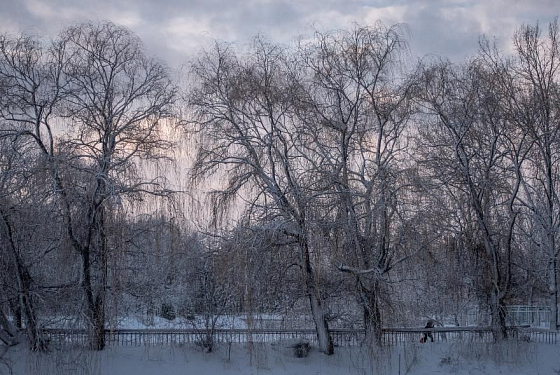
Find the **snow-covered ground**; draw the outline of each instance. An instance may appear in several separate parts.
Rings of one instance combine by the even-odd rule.
[[[30,353],[22,347],[12,348],[5,357],[15,375],[92,375],[96,374],[111,375],[173,375],[177,374],[212,375],[218,374],[271,375],[292,374],[296,375],[385,374],[471,374],[552,375],[560,373],[560,345],[541,344],[518,342],[510,342],[502,345],[466,343],[444,343],[412,344],[387,348],[383,353],[372,353],[365,347],[339,347],[333,356],[326,356],[313,349],[307,358],[296,358],[285,345],[255,344],[251,347],[244,345],[221,345],[213,353],[205,353],[195,346],[119,347],[110,347],[101,352],[93,352],[85,350],[55,351],[45,354]],[[9,373],[6,366],[0,365],[0,373]]]

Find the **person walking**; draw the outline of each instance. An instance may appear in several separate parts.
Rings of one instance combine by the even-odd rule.
[[[431,331],[425,331],[424,333],[423,331],[423,336],[420,341],[422,342],[420,343],[424,343],[426,342],[428,337],[431,339],[431,342],[434,342],[434,339]],[[427,323],[425,327],[430,329],[434,328],[434,321],[430,319]]]

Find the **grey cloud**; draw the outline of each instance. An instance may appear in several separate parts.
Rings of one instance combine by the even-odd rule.
[[[433,54],[448,57],[452,59],[461,59],[473,53],[477,49],[478,37],[481,31],[480,25],[475,19],[471,19],[463,15],[457,14],[452,23],[443,15],[443,9],[437,6],[430,7],[422,7],[410,9],[405,15],[406,21],[409,25],[412,31],[412,39],[411,44],[415,55],[422,56],[428,54]]]
[[[544,24],[560,11],[557,0],[534,0],[530,2],[522,0],[333,0],[254,0],[244,1],[222,0],[96,0],[4,0],[3,11],[0,16],[4,30],[13,32],[33,27],[41,34],[54,35],[65,25],[90,19],[95,20],[109,19],[127,26],[140,36],[149,51],[167,61],[172,66],[177,66],[191,57],[201,45],[210,43],[214,39],[245,43],[258,33],[266,34],[271,40],[285,43],[301,34],[310,34],[310,24],[317,24],[323,29],[335,29],[347,26],[352,20],[362,24],[373,21],[365,16],[369,10],[374,17],[378,14],[385,23],[403,22],[408,24],[412,33],[411,50],[416,56],[432,53],[459,59],[476,52],[478,37],[481,33],[487,33],[489,37],[498,37],[505,45],[509,42],[514,28],[523,22],[534,24],[538,19]]]

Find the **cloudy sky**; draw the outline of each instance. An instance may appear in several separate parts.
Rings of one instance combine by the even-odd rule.
[[[202,45],[206,45],[215,39],[240,43],[246,42],[257,33],[264,34],[274,41],[288,43],[299,35],[309,35],[314,27],[323,31],[348,27],[353,21],[365,26],[381,19],[385,24],[406,23],[410,31],[410,47],[413,56],[419,57],[429,53],[445,56],[457,60],[476,52],[479,35],[484,34],[491,38],[497,38],[502,49],[507,52],[511,47],[511,37],[514,29],[523,23],[547,23],[560,13],[560,0],[349,0],[345,1],[327,0],[83,0],[1,0],[0,28],[4,32],[16,33],[24,31],[52,37],[66,25],[86,20],[109,20],[132,29],[143,41],[149,52],[165,60],[174,68],[188,60]]]

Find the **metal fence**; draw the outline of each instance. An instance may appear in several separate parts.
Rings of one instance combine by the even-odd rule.
[[[507,305],[505,308],[507,313],[506,318],[507,324],[514,326],[523,325],[530,325],[531,327],[546,328],[550,328],[550,323],[551,311],[550,306],[540,305]],[[475,326],[491,320],[490,311],[482,309],[476,305],[469,305],[460,313],[456,316],[449,316],[449,323],[456,322],[462,326]],[[560,318],[560,308],[559,310],[559,320]]]
[[[551,310],[549,306],[529,305],[511,305],[506,307],[507,313],[506,318],[509,324],[514,325],[519,325],[528,324],[534,327],[548,328],[550,325]]]
[[[316,330],[306,329],[291,330],[285,329],[261,329],[257,330],[239,329],[217,329],[212,331],[189,329],[121,329],[105,331],[106,346],[142,346],[165,345],[177,345],[193,343],[201,343],[209,337],[216,343],[235,343],[258,342],[272,343],[287,340],[306,340],[313,344],[317,343]],[[445,327],[432,329],[418,328],[389,328],[383,329],[382,343],[386,345],[397,345],[409,342],[418,342],[425,332],[431,332],[435,342],[454,341],[493,342],[492,331],[487,327]],[[89,339],[87,331],[78,329],[45,329],[44,334],[51,343],[57,345],[82,345],[87,346]],[[557,332],[552,331],[528,329],[524,327],[509,327],[509,336],[523,341],[540,343],[557,344]],[[351,329],[336,329],[330,331],[334,344],[338,346],[344,346],[361,345],[364,341],[365,335],[363,330]]]

